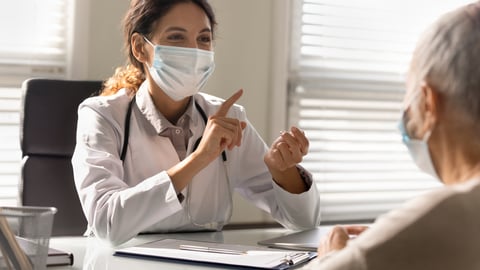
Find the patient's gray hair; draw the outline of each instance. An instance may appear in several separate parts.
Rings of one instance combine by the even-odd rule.
[[[470,121],[480,121],[480,1],[475,3],[468,5],[446,14],[439,19],[422,37],[418,44],[414,54],[414,68],[417,74],[417,83],[424,79],[447,97],[447,101],[456,109],[461,110],[468,117]]]

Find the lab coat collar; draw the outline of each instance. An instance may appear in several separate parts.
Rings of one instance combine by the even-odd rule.
[[[164,115],[157,110],[148,90],[148,85],[145,80],[140,87],[136,94],[136,102],[139,109],[145,117],[152,125],[157,133],[159,134],[169,127],[175,126],[167,120]],[[191,99],[185,112],[183,116],[187,117],[192,123],[195,127],[198,120],[198,115],[193,113],[194,105]]]

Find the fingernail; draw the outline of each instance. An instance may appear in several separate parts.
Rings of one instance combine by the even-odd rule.
[[[299,132],[303,133],[303,131],[296,127],[292,127],[292,131]]]

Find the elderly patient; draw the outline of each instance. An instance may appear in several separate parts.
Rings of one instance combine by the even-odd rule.
[[[405,143],[418,167],[442,181],[447,186],[433,191],[410,202],[378,219],[371,227],[353,240],[349,241],[349,234],[361,234],[363,227],[336,226],[321,242],[318,251],[320,256],[305,267],[309,269],[353,269],[403,270],[480,269],[480,1],[444,15],[424,34],[415,51],[408,76],[403,115],[399,125]]]

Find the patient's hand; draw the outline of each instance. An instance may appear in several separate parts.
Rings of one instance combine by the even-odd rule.
[[[330,231],[328,235],[321,239],[320,244],[318,248],[318,256],[319,258],[333,251],[337,251],[342,249],[346,246],[348,241],[353,237],[357,236],[367,229],[368,229],[368,226],[357,225],[353,225],[341,226],[337,225]]]

